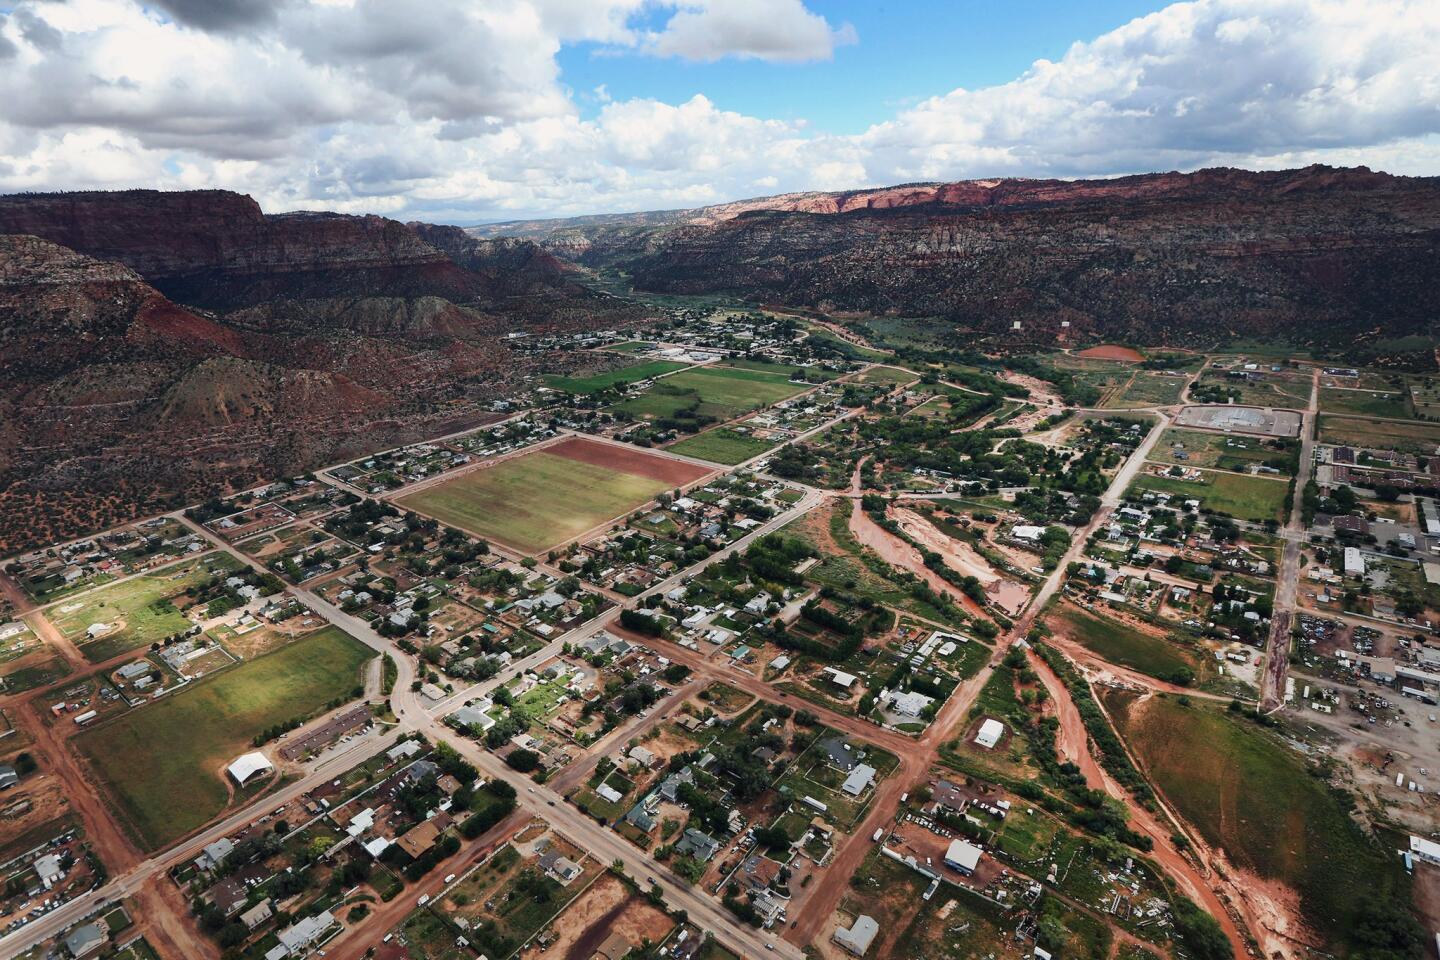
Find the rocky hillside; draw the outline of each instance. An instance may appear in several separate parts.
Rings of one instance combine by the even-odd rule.
[[[622,266],[640,289],[674,293],[728,292],[759,300],[840,313],[939,316],[978,333],[1052,344],[1068,321],[1068,336],[1184,344],[1259,336],[1314,344],[1363,343],[1433,331],[1440,304],[1440,178],[1398,178],[1365,169],[1316,168],[1260,173],[1223,169],[1089,181],[987,180],[823,194],[799,194],[664,215],[664,223],[557,224],[543,244],[591,266]]]
[[[561,264],[528,240],[477,241],[457,230],[369,217],[320,214],[264,215],[250,198],[218,191],[177,193],[131,192],[0,196],[0,554],[69,535],[389,445],[444,433],[489,419],[489,401],[519,386],[528,362],[507,349],[502,336],[518,328],[542,331],[618,326],[630,319],[622,302],[592,296],[571,281]]]

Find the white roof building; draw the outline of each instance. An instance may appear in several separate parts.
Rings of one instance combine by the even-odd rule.
[[[876,770],[871,765],[861,763],[857,765],[849,774],[842,785],[842,791],[852,796],[859,796],[873,783]]]
[[[1003,723],[993,718],[988,718],[982,724],[974,739],[976,744],[986,749],[992,749],[999,743],[1005,732],[1005,727]]]
[[[857,681],[857,677],[852,674],[841,671],[833,667],[826,667],[824,672],[828,674],[832,682],[843,688],[849,688]]]
[[[243,787],[253,776],[274,770],[273,766],[263,753],[257,751],[245,754],[238,758],[229,765],[227,772],[236,783]]]
[[[966,875],[972,874],[980,862],[983,852],[980,848],[964,840],[954,839],[951,843],[945,855],[946,864]]]
[[[1011,534],[1014,538],[1031,542],[1040,540],[1045,531],[1045,527],[1030,525],[1017,525],[1012,528]]]
[[[1344,562],[1344,571],[1346,576],[1364,576],[1366,567],[1364,558],[1359,549],[1354,547],[1346,547],[1343,552]]]
[[[878,931],[878,923],[874,918],[863,914],[857,917],[850,928],[837,928],[833,936],[834,941],[856,956],[862,956],[866,953]]]

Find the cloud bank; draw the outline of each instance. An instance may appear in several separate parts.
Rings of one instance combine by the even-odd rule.
[[[0,191],[130,187],[224,187],[253,194],[267,210],[318,208],[461,220],[691,206],[768,193],[987,176],[1089,176],[1226,164],[1253,167],[1361,163],[1399,173],[1440,175],[1440,5],[1427,0],[1208,0],[1178,3],[1072,47],[1057,62],[1039,61],[1007,84],[942,92],[854,136],[829,135],[797,121],[776,121],[720,109],[703,94],[676,103],[585,94],[600,110],[584,118],[556,63],[562,45],[591,44],[603,54],[706,62],[728,59],[799,63],[828,59],[860,37],[793,0],[157,0],[147,5],[129,0],[19,1],[0,26]]]

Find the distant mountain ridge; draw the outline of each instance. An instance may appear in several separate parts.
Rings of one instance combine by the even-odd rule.
[[[252,198],[223,191],[132,191],[0,196],[0,524],[0,552],[47,541],[263,479],[297,473],[350,454],[450,431],[487,420],[490,401],[514,388],[530,366],[503,341],[512,330],[569,331],[623,323],[628,307],[575,284],[566,265],[528,240],[476,241],[455,228],[325,213],[265,215]]]
[[[719,293],[829,312],[940,317],[971,333],[1029,343],[1054,343],[1060,334],[1151,343],[1216,343],[1250,336],[1339,346],[1436,333],[1440,291],[1440,179],[1397,177],[1360,168],[1311,167],[1296,170],[1253,172],[1227,168],[1082,181],[1003,179],[787,195],[661,214],[524,228],[548,249],[585,265],[624,269],[639,290],[686,294]]]

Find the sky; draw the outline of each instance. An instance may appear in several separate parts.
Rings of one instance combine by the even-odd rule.
[[[1403,175],[1440,175],[1440,4],[1432,0],[1199,0],[1170,4],[1137,0],[276,0],[0,0],[0,192],[130,188],[223,188],[249,193],[268,211],[319,209],[455,223],[687,207],[791,191],[851,189],[905,182],[1008,177],[1098,177],[1223,165],[1259,169],[1311,164],[1360,165]]]

